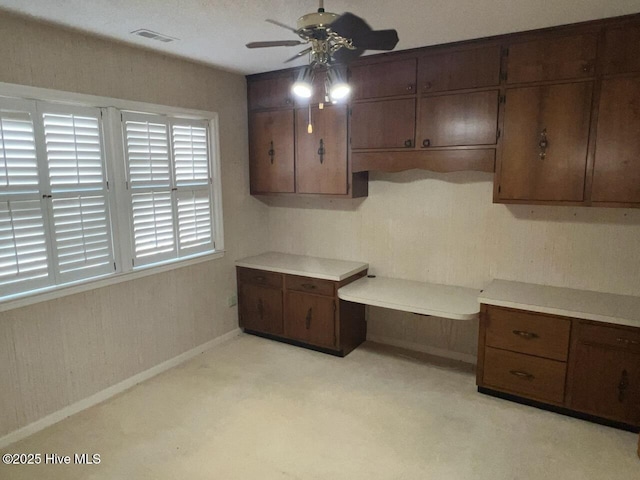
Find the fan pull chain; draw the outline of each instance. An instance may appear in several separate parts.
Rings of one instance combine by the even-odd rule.
[[[309,134],[311,134],[313,133],[313,129],[311,117],[311,104],[309,104],[308,124],[308,128],[307,130]]]

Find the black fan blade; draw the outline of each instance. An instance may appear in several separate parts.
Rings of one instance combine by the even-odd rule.
[[[351,13],[346,12],[331,23],[330,27],[332,31],[345,38],[352,40],[353,45],[359,49],[368,50],[392,50],[398,44],[398,36],[396,30],[385,30],[375,31],[361,18]]]
[[[295,60],[312,51],[312,47],[307,48],[299,52],[295,55],[285,61],[284,63],[288,63]]]
[[[270,23],[296,33],[296,30],[293,28],[285,24],[275,20],[269,19],[268,19],[264,21]]]
[[[349,12],[346,12],[333,21],[330,25],[332,31],[345,38],[353,39],[361,35],[372,31],[371,27],[361,18]]]
[[[391,29],[387,30],[379,30],[366,33],[353,42],[356,47],[367,50],[393,50],[399,41],[398,35],[396,30]]]
[[[337,63],[344,64],[356,59],[364,53],[364,49],[357,49],[353,50],[343,47],[338,50],[332,55],[332,59]]]
[[[262,48],[269,47],[290,46],[297,46],[305,43],[300,41],[294,40],[284,40],[282,41],[271,41],[253,42],[246,44],[246,48]]]

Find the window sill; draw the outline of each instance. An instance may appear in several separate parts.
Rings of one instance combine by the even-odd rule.
[[[8,297],[0,302],[0,312],[6,311],[75,294],[141,278],[217,259],[224,257],[224,250],[211,253],[206,253],[171,262],[140,267],[133,271],[111,274],[90,280],[84,280],[60,286],[54,286]]]

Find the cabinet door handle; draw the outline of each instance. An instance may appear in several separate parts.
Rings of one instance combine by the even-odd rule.
[[[422,147],[425,148],[429,147],[431,146],[430,139],[424,139],[422,143]]]
[[[317,288],[316,285],[311,284],[307,283],[303,283],[305,284],[301,284],[302,287],[309,290],[312,290]]]
[[[404,146],[408,148],[412,147],[413,143],[414,142],[410,139],[408,139],[404,142]]]
[[[528,380],[532,380],[535,379],[535,376],[529,373],[522,371],[515,370],[511,370],[509,373],[517,377]]]
[[[324,143],[323,139],[320,139],[319,148],[317,152],[319,156],[320,162],[320,164],[324,164],[323,163],[325,152]]]
[[[264,307],[262,299],[260,298],[258,301],[257,308],[260,319],[263,320],[264,316]]]
[[[307,330],[309,330],[311,325],[312,317],[312,306],[308,311],[305,320],[305,326]]]
[[[513,334],[514,334],[523,338],[528,339],[532,339],[539,338],[539,336],[535,333],[525,331],[517,330],[513,330]]]
[[[430,90],[432,87],[432,82],[426,82],[423,87],[425,91],[426,90]]]
[[[414,87],[414,85],[413,84],[409,84],[407,87],[407,91],[413,91]]]
[[[270,163],[273,164],[275,155],[274,144],[272,140],[270,143],[270,149],[268,152],[268,154],[270,158]]]
[[[546,158],[546,153],[547,149],[549,146],[549,141],[547,135],[547,130],[548,129],[544,128],[541,133],[540,136],[540,140],[539,145],[540,149],[539,156],[542,161]]]
[[[619,402],[623,402],[625,397],[626,389],[627,389],[629,385],[628,378],[628,373],[625,368],[622,373],[620,382],[618,386],[619,393],[618,398]]]

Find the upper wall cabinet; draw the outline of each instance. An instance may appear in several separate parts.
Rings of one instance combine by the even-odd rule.
[[[353,90],[352,99],[357,100],[388,97],[415,94],[416,88],[416,58],[409,59],[376,63],[353,66],[349,69],[349,79]]]
[[[250,110],[277,108],[285,108],[293,106],[293,99],[290,90],[293,79],[291,74],[263,78],[258,81],[249,81],[247,85],[248,93],[248,102]]]
[[[293,110],[258,111],[250,114],[249,125],[250,169],[251,193],[294,193],[294,117]]]
[[[417,140],[421,148],[438,147],[480,145],[495,145],[497,138],[497,127],[499,96],[499,90],[441,95],[425,97],[420,100],[420,108]]]
[[[591,110],[592,82],[581,82],[553,85],[515,88],[507,90],[503,138],[497,196],[499,200],[525,200],[582,202],[584,198],[585,176]]]
[[[507,81],[510,84],[582,78],[593,76],[595,71],[597,47],[597,34],[583,34],[577,35],[545,38],[519,43],[513,43],[508,46],[507,75]]]
[[[640,203],[640,74],[630,77],[610,78],[603,80],[600,99],[593,179],[592,202]]]
[[[418,67],[418,91],[423,94],[436,92],[497,86],[500,81],[501,50],[499,45],[492,45],[486,47],[474,48],[447,53],[433,54],[419,58]]]
[[[640,25],[630,25],[624,27],[608,28],[605,32],[602,51],[603,67],[603,72],[605,75],[640,71]]]
[[[352,106],[351,125],[351,148],[356,149],[378,149],[411,148],[415,146],[415,110],[416,100],[412,98],[388,100],[371,102],[357,103]]]
[[[308,108],[296,110],[296,189],[297,193],[346,195],[348,191],[347,173],[348,165],[346,159],[348,154],[347,143],[347,108],[344,104],[340,106],[327,106],[321,110],[316,106],[311,108],[311,118],[313,126],[312,133],[308,133],[307,129],[309,118],[309,112]]]
[[[353,198],[367,195],[367,172],[352,175],[347,142],[347,106],[330,106],[320,109],[318,104],[324,101],[324,84],[326,76],[323,71],[316,71],[314,83],[314,96],[308,101],[294,100],[290,92],[294,76],[290,70],[248,77],[250,183],[252,195],[281,195],[302,194],[329,195]],[[312,133],[308,133],[308,124],[311,117]]]

